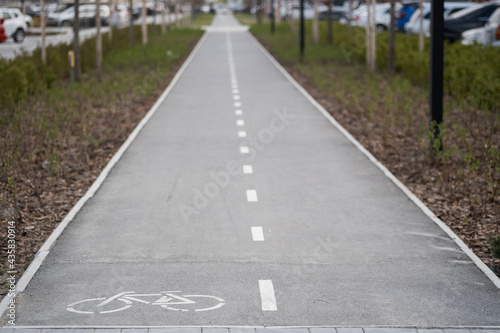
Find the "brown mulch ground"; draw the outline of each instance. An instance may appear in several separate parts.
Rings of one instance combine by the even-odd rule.
[[[7,221],[16,220],[16,260],[17,281],[27,268],[37,252],[53,231],[77,202],[86,192],[112,157],[149,110],[173,78],[182,64],[183,60],[178,62],[158,83],[153,94],[149,96],[134,97],[133,101],[125,95],[121,100],[116,102],[115,110],[103,110],[103,105],[93,105],[91,101],[81,101],[82,107],[94,111],[89,134],[99,138],[99,145],[94,145],[90,142],[79,143],[73,142],[75,138],[68,137],[67,142],[60,142],[60,149],[63,153],[57,172],[52,171],[50,165],[36,157],[20,162],[24,170],[19,170],[19,174],[23,176],[23,181],[16,184],[17,208],[12,200],[6,204],[0,201],[0,210],[1,232],[0,237],[2,266],[0,272],[0,298],[6,295],[8,291],[7,276],[8,265],[7,254]],[[8,196],[0,191],[0,199]],[[1,209],[6,206],[15,208]]]
[[[454,151],[445,163],[441,159],[430,156],[428,140],[421,140],[405,126],[400,123],[387,125],[387,110],[382,109],[377,113],[376,107],[368,116],[358,111],[359,105],[352,105],[347,95],[340,99],[320,88],[312,81],[309,70],[289,64],[283,64],[287,70],[326,110],[401,181],[438,217],[454,231],[493,272],[500,277],[500,259],[494,257],[489,244],[491,237],[499,236],[500,212],[500,195],[493,200],[487,196],[489,185],[487,179],[487,167],[484,166],[473,172],[466,172],[462,161],[463,153]],[[499,118],[473,109],[473,129],[466,140],[476,154],[479,161],[485,150],[484,142],[500,143]],[[472,123],[459,108],[446,113],[447,121],[451,127],[461,123]],[[456,147],[464,146],[463,138],[452,131],[447,134],[445,145]],[[331,75],[331,82],[343,81],[334,70],[325,70],[323,75]],[[387,83],[382,78],[381,89]],[[427,110],[422,115],[427,122]]]

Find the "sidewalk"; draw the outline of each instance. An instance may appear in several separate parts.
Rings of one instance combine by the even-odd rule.
[[[337,329],[337,333],[370,333],[390,332],[372,327],[411,327],[396,332],[415,333],[415,328],[468,328],[487,327],[500,330],[500,291],[494,284],[447,234],[337,128],[313,104],[269,59],[248,32],[244,32],[232,16],[217,16],[211,29],[197,47],[178,80],[94,194],[81,209],[50,250],[39,270],[16,302],[16,325],[43,328],[73,328],[192,327],[183,332],[228,332],[255,332],[253,327],[298,326],[296,333],[328,333],[318,327],[356,327],[352,330]],[[160,332],[181,332],[175,329]]]

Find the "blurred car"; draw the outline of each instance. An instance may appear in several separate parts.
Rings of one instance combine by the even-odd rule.
[[[61,12],[49,14],[47,22],[49,26],[65,27],[69,27],[73,26],[74,22],[74,7],[70,7],[65,10]],[[90,27],[95,26],[96,22],[96,5],[92,4],[85,4],[79,6],[79,18],[81,27]],[[101,4],[100,7],[100,16],[102,21],[102,25],[108,25],[110,17],[111,12],[108,6]]]
[[[483,45],[487,45],[500,46],[500,8],[497,9],[490,17],[486,23],[483,27],[473,29],[462,32],[462,38],[461,43],[465,45],[478,44]]]
[[[1,19],[0,17],[0,43],[2,43],[6,41],[8,37],[7,36],[5,33],[5,28],[3,24],[4,22],[3,16]]]
[[[28,27],[27,26],[24,15],[20,11],[19,9],[9,8],[0,8],[0,18],[4,19],[3,25],[5,30],[5,34],[8,38],[12,38],[17,43],[23,43],[26,33]]]
[[[444,18],[447,19],[452,15],[472,6],[476,5],[476,3],[468,2],[444,2]],[[408,22],[405,26],[405,32],[408,34],[420,34],[420,9],[418,8],[413,14]],[[426,1],[423,5],[423,31],[425,36],[430,36],[430,24],[431,8],[431,4]]]
[[[478,4],[460,11],[452,15],[447,19],[445,19],[444,26],[444,37],[452,42],[462,38],[462,33],[468,30],[484,27],[491,17],[500,7],[500,0]]]
[[[419,2],[411,2],[407,3],[403,3],[401,8],[397,11],[395,15],[396,19],[396,29],[399,31],[405,31],[405,26],[407,22],[409,22],[410,19],[413,14],[419,7]]]
[[[114,5],[111,14],[110,19],[110,23],[112,27],[117,28],[122,28],[120,27],[128,26],[130,22],[130,12],[128,8],[124,5]]]
[[[375,23],[377,31],[381,32],[389,29],[390,23],[390,3],[381,3],[375,5]],[[366,5],[362,5],[357,9],[352,12],[351,21],[351,25],[365,27],[367,23],[367,19],[368,9]],[[401,3],[396,3],[395,10],[398,11],[401,7]]]
[[[295,1],[292,3],[287,3],[285,7],[285,5],[281,6],[281,15],[283,19],[287,19],[290,14],[294,20],[300,19],[300,2]],[[304,20],[312,20],[314,17],[314,8],[312,4],[308,2],[304,2]],[[323,3],[320,3],[318,7],[318,15],[328,9]]]

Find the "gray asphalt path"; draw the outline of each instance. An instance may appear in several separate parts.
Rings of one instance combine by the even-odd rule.
[[[95,194],[66,229],[25,291],[17,299],[17,325],[36,326],[350,326],[404,326],[419,327],[500,326],[500,292],[450,238],[319,112],[283,75],[258,48],[248,33],[240,31],[232,16],[216,16],[214,27],[171,92]]]

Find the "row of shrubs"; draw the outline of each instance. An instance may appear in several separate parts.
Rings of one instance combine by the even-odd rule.
[[[30,96],[36,95],[40,91],[51,87],[56,80],[65,79],[69,77],[70,71],[68,64],[68,52],[73,49],[73,43],[63,43],[56,45],[47,47],[47,61],[44,65],[41,60],[41,48],[36,49],[32,54],[24,53],[13,59],[0,59],[0,108],[4,117],[0,117],[0,121],[5,120],[5,116],[16,104]],[[129,43],[129,29],[113,30],[112,41],[108,39],[107,33],[103,33],[103,55],[128,47]],[[81,46],[81,68],[83,73],[95,68],[96,60],[96,38],[92,37],[84,41]],[[141,31],[139,26],[134,26],[134,41],[140,41]]]
[[[458,99],[472,103],[478,108],[495,111],[500,111],[500,104],[497,99],[500,94],[500,48],[486,47],[475,45],[466,46],[459,43],[445,44],[444,71],[444,88],[446,93]],[[306,41],[306,46],[305,60],[336,61],[365,63],[366,36],[364,28],[354,27],[350,32],[348,26],[334,22],[333,29],[333,43],[335,47],[331,47],[327,42],[327,22],[320,22],[320,44],[315,48],[306,47],[312,43],[310,39]],[[430,75],[429,60],[430,39],[426,38],[424,52],[418,53],[418,37],[397,33],[395,49],[395,64],[397,72],[403,75],[414,84],[428,88]],[[377,38],[377,69],[382,71],[387,68],[388,48],[388,33],[378,33]],[[294,61],[298,55],[298,39],[293,41],[294,45],[290,45],[289,60]],[[252,30],[261,34],[267,32],[269,25],[253,25]],[[283,33],[290,30],[289,24],[282,24],[277,27],[277,33]],[[306,25],[306,36],[310,36],[310,25]]]

